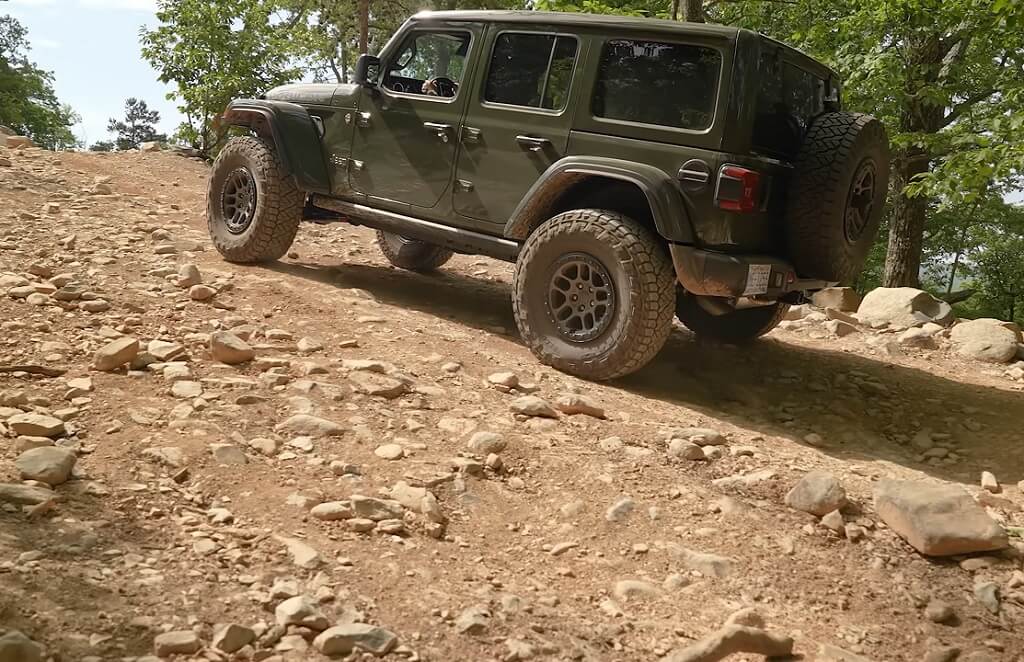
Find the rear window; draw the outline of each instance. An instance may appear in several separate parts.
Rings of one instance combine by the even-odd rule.
[[[760,63],[758,99],[752,139],[753,148],[757,151],[784,158],[794,158],[803,140],[804,135],[811,120],[825,109],[826,81],[782,59],[774,52],[761,55]]]
[[[611,40],[604,44],[593,101],[594,117],[644,124],[699,131],[709,128],[712,123],[721,66],[721,54],[716,49],[694,45],[637,40]]]

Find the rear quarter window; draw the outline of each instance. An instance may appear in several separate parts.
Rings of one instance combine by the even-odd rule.
[[[752,140],[753,150],[774,156],[791,159],[795,158],[808,127],[813,119],[824,110],[826,87],[825,80],[783,59],[776,53],[763,53],[760,59],[758,81],[758,93]]]
[[[712,124],[723,57],[718,50],[704,46],[631,39],[614,39],[605,43],[602,51],[592,105],[593,115],[597,118],[703,132]]]

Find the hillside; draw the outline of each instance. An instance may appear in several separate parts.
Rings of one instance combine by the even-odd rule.
[[[0,367],[0,490],[0,660],[137,660],[181,650],[180,659],[318,660],[322,650],[361,648],[348,659],[446,661],[584,660],[588,661],[711,660],[687,648],[729,622],[770,648],[789,636],[799,660],[915,661],[1024,659],[1024,543],[1013,535],[988,553],[924,556],[886,524],[874,501],[885,478],[964,489],[971,507],[1008,527],[1024,525],[1024,371],[962,357],[941,330],[932,350],[900,344],[895,333],[858,326],[840,339],[817,312],[744,349],[699,342],[680,325],[653,365],[618,383],[591,384],[541,366],[518,339],[509,301],[510,265],[459,255],[434,277],[397,270],[385,264],[370,230],[343,225],[304,225],[287,260],[251,268],[222,262],[205,235],[205,164],[166,153],[89,154],[0,149]],[[832,474],[846,495],[818,516],[787,505],[787,493],[812,470]],[[72,452],[40,458],[49,470],[74,469],[54,490],[21,482],[25,451],[53,443]],[[836,485],[812,475],[812,502],[828,503]],[[994,473],[1002,487],[981,488],[982,471]],[[257,357],[249,358],[225,331],[246,341]],[[763,660],[752,652],[729,660]]]

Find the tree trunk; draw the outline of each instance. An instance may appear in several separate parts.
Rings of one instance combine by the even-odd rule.
[[[678,20],[680,0],[672,0],[671,13],[671,20]]]
[[[705,19],[703,9],[703,5],[702,0],[683,0],[683,11],[684,21],[691,22],[704,23]]]
[[[369,6],[369,0],[358,0],[358,16],[359,38],[359,54],[368,53]]]
[[[960,237],[954,257],[947,285],[946,295],[951,294],[959,264],[961,258],[964,250],[968,231],[970,226],[965,223],[961,230]],[[973,206],[975,210],[978,205]]]
[[[893,168],[895,188],[899,192],[896,197],[889,232],[883,286],[888,287],[918,287],[924,230],[926,220],[927,200],[921,197],[908,198],[903,190],[917,175],[927,171],[928,164],[926,155],[915,149],[907,152],[897,158]]]

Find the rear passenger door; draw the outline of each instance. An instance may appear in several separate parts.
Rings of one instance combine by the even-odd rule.
[[[576,70],[580,55],[580,42],[575,36],[541,28],[492,25],[488,33],[482,64],[462,128],[454,195],[454,208],[459,215],[480,221],[498,232],[530,187],[550,165],[565,155],[572,119],[567,108],[572,95]]]

